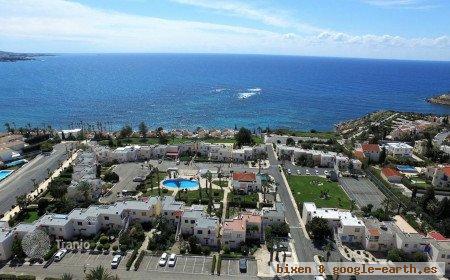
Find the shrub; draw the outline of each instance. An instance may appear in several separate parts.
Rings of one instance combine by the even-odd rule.
[[[117,251],[119,247],[117,246],[119,245],[113,245],[112,248],[113,251]]]
[[[102,235],[99,240],[99,242],[103,245],[107,243],[108,243],[109,239],[107,236],[103,235]]]
[[[120,245],[119,249],[120,247],[120,251],[124,252],[127,251],[127,246],[125,245]]]
[[[145,251],[141,251],[139,254],[138,258],[137,258],[134,266],[134,270],[137,271],[145,255]]]
[[[92,242],[89,244],[89,248],[92,250],[94,250],[96,248],[97,244],[98,243]]]
[[[212,259],[211,271],[211,275],[214,275],[215,271],[216,261],[216,255],[214,255]]]
[[[57,244],[53,245],[44,257],[44,260],[47,261],[58,251],[58,247],[55,245]]]
[[[16,279],[25,280],[35,280],[36,278],[36,276],[30,275],[20,275],[16,277]]]
[[[351,261],[354,262],[355,262],[355,258],[351,258]]]
[[[103,250],[109,250],[110,248],[110,244],[108,243],[104,244],[103,245]]]
[[[211,253],[211,248],[208,246],[202,246],[202,253],[207,256],[208,255]]]
[[[131,255],[129,260],[127,261],[126,265],[126,269],[129,270],[130,270],[131,266],[136,258],[138,251],[138,249],[134,249]]]
[[[220,275],[221,271],[221,260],[222,262],[220,254],[217,261],[217,274]]]
[[[5,280],[13,280],[18,278],[15,275],[11,274],[0,274],[0,279]]]

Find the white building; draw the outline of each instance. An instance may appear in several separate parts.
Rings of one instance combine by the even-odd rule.
[[[342,242],[350,243],[357,242],[361,243],[363,239],[365,230],[365,226],[362,220],[361,220],[348,211],[344,211],[339,209],[329,208],[317,208],[315,204],[316,203],[308,202],[303,203],[302,221],[306,224],[310,221],[315,217],[323,218],[328,221],[329,226],[337,232],[338,236]]]
[[[201,205],[192,205],[191,208],[185,210],[181,217],[180,230],[181,234],[186,235],[193,235],[198,238],[199,241],[202,245],[213,246],[213,247],[218,245],[219,228],[219,222],[218,218],[210,216],[205,212],[205,206]]]
[[[232,186],[233,190],[244,193],[255,192],[261,189],[261,177],[252,172],[234,172],[232,176]]]
[[[411,157],[413,153],[413,147],[405,143],[401,142],[394,142],[390,143],[386,143],[384,146],[386,150],[387,154],[394,156],[409,157]]]

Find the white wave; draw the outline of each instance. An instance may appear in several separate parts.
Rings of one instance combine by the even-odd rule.
[[[238,98],[241,99],[246,99],[257,94],[256,92],[241,92],[243,93],[238,93]]]
[[[227,90],[226,88],[215,88],[217,89],[213,89],[212,92],[216,93],[220,93]]]
[[[258,93],[262,91],[262,89],[257,87],[258,88],[252,88],[248,89],[249,92],[253,92]]]

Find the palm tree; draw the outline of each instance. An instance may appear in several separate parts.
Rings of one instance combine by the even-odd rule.
[[[77,188],[79,192],[80,192],[83,197],[85,202],[88,202],[90,199],[91,190],[91,186],[88,182],[84,181],[82,181],[78,184]]]
[[[16,196],[16,202],[20,210],[27,208],[29,201],[26,194],[22,194],[24,195]]]
[[[332,247],[330,243],[328,243],[324,246],[324,250],[326,251],[326,262],[328,262],[331,255],[331,253]]]
[[[208,200],[209,198],[208,205],[208,213],[210,213],[212,209],[212,173],[208,170],[205,175],[205,177],[207,181],[207,188],[209,183]]]
[[[110,275],[108,271],[102,266],[97,266],[96,268],[92,269],[86,274],[85,279],[88,280],[109,280],[118,279],[117,276],[114,276]]]
[[[353,212],[354,211],[356,207],[356,203],[355,200],[351,200],[350,203],[350,212]]]
[[[385,198],[381,203],[381,204],[384,208],[384,210],[386,217],[389,217],[390,216],[390,212],[391,202],[390,198]]]
[[[155,166],[154,171],[156,174],[157,183],[158,193],[159,198],[161,198],[161,189],[159,183],[160,183],[159,170],[157,166],[156,168]]]
[[[71,280],[73,279],[73,275],[69,273],[64,273],[60,279],[63,280]]]

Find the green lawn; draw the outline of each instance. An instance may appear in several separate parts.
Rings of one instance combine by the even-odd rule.
[[[229,193],[227,197],[228,201],[228,205],[232,207],[251,208],[255,208],[257,207],[257,203],[259,200],[258,193],[240,194],[234,191]]]
[[[201,190],[186,191],[188,192],[183,191],[179,192],[176,197],[177,201],[178,200],[184,201],[187,205],[198,204],[204,204],[204,205],[208,204],[208,194],[206,189],[202,188],[201,191],[202,196],[200,201],[200,196],[199,191]],[[224,194],[223,190],[215,189],[213,189],[212,194],[213,202],[216,203],[220,203],[223,199]]]
[[[217,180],[214,180],[213,183],[214,184],[223,188],[228,187],[228,181],[223,179],[221,181]]]
[[[31,223],[37,220],[38,218],[39,220],[39,216],[37,212],[38,211],[28,211],[25,215],[24,219],[23,220],[24,223]]]
[[[148,189],[147,190],[144,194],[144,196],[150,197],[154,196],[158,196],[158,189],[156,187],[152,190]],[[173,192],[173,191],[165,189],[162,189],[161,192],[161,196],[171,196]]]
[[[297,203],[301,205],[304,202],[314,202],[317,207],[328,207],[337,208],[350,209],[350,199],[343,190],[336,182],[332,182],[327,179],[321,177],[311,176],[292,176],[287,176],[288,182]],[[329,199],[324,199],[320,197],[322,190],[328,190],[329,194]]]

